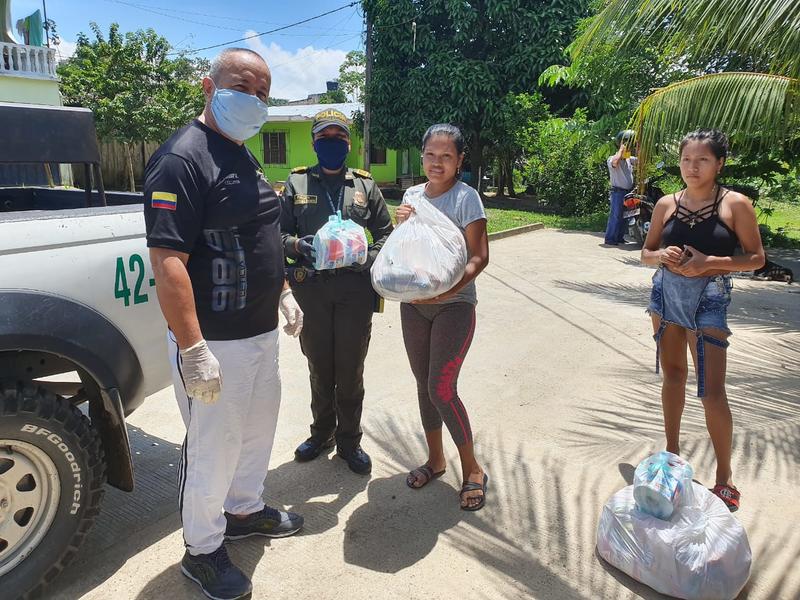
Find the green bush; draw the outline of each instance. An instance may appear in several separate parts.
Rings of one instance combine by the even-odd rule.
[[[541,208],[565,216],[584,216],[607,210],[608,204],[608,176],[604,156],[598,156],[597,149],[604,144],[592,132],[584,110],[579,109],[571,119],[552,118],[542,122],[535,132],[530,136],[526,153],[526,160],[522,170],[523,179],[528,186],[528,191],[534,194]]]

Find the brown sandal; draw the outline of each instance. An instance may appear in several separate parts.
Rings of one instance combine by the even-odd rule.
[[[431,467],[427,463],[415,469],[408,474],[406,481],[407,486],[413,489],[420,489],[432,481],[442,476],[446,472],[444,470],[434,473]],[[423,482],[418,485],[413,485],[421,480]]]

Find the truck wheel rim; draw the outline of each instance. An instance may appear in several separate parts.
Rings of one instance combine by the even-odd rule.
[[[35,446],[22,441],[0,439],[0,577],[11,571],[37,547],[48,531],[57,513],[61,490],[57,469],[51,458],[43,451]]]

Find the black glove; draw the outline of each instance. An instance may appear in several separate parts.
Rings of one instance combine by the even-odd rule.
[[[316,256],[316,252],[313,246],[314,235],[307,235],[297,240],[296,245],[296,251],[309,261],[314,262]]]
[[[354,263],[350,266],[348,268],[353,271],[358,272],[368,271],[371,267],[374,262],[377,252],[374,255],[371,250],[367,255],[367,259],[364,264]]]

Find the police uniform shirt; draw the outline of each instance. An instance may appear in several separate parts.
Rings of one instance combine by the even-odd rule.
[[[148,247],[170,249],[189,254],[187,267],[193,288],[197,314],[203,336],[209,340],[228,340],[249,338],[275,329],[278,325],[277,307],[284,280],[283,257],[280,234],[280,204],[276,194],[264,177],[258,162],[245,146],[234,143],[195,119],[168,139],[151,158],[145,170],[144,209]]]
[[[357,169],[348,169],[338,177],[325,176],[318,165],[310,168],[302,167],[293,170],[286,183],[282,200],[281,227],[286,257],[299,258],[294,248],[294,240],[317,232],[337,210],[341,210],[343,219],[350,219],[372,233],[373,242],[370,246],[370,264],[375,257],[393,228],[388,210],[380,190],[368,172]]]

